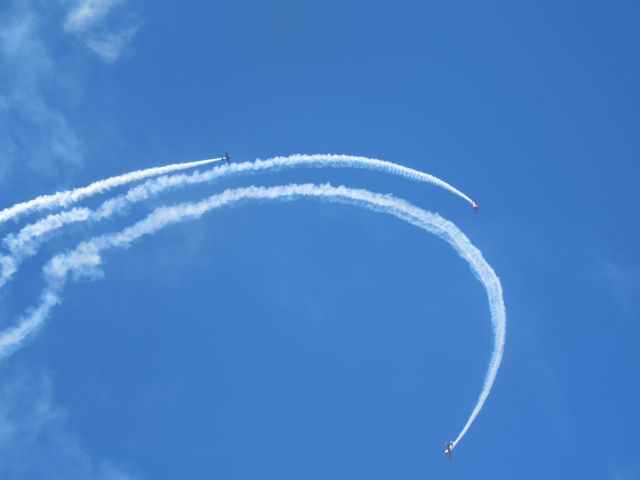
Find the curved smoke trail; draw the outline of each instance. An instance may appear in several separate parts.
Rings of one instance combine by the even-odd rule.
[[[258,160],[251,162],[233,163],[219,166],[204,172],[196,172],[191,175],[182,174],[151,180],[127,193],[127,201],[135,201],[139,198],[144,198],[172,188],[209,182],[222,177],[246,173],[256,173],[262,171],[279,171],[291,168],[305,167],[316,168],[347,168],[364,169],[386,173],[406,178],[417,182],[428,183],[446,190],[473,204],[472,200],[465,194],[448,183],[430,174],[387,161],[360,156],[337,154],[315,154],[311,155],[296,154],[288,156],[279,156],[264,160]],[[113,200],[115,205],[126,200],[117,197]]]
[[[127,192],[106,201],[95,210],[80,208],[50,215],[24,227],[17,234],[9,234],[2,241],[9,248],[10,255],[0,255],[0,288],[5,285],[17,270],[20,263],[26,258],[36,253],[39,245],[38,239],[69,224],[84,221],[100,221],[124,210],[128,206],[175,188],[211,182],[225,176],[268,171],[278,171],[291,168],[305,167],[352,168],[366,169],[401,176],[412,180],[431,184],[447,190],[473,204],[469,197],[448,183],[430,174],[387,161],[359,156],[332,154],[320,154],[310,155],[294,154],[296,155],[274,157],[270,159],[221,165],[207,171],[159,177],[132,188]]]
[[[286,167],[297,166],[342,167],[366,169],[401,176],[419,182],[430,183],[446,190],[473,204],[473,200],[455,187],[435,176],[421,171],[388,161],[360,156],[337,154],[295,154],[288,156],[278,156],[267,160],[254,162],[255,170],[277,168],[278,164]],[[243,169],[245,164],[233,164],[232,167],[237,167],[239,172]]]
[[[481,253],[453,223],[436,214],[419,208],[405,201],[394,197],[346,187],[335,187],[328,185],[292,184],[273,187],[250,187],[227,190],[198,202],[184,203],[169,207],[159,207],[145,218],[117,233],[99,236],[79,244],[75,249],[52,258],[45,267],[46,286],[39,303],[22,318],[17,325],[0,333],[0,356],[8,355],[22,346],[26,340],[38,331],[50,314],[53,307],[61,301],[60,296],[70,274],[76,277],[94,274],[102,262],[101,253],[109,249],[126,248],[141,237],[150,235],[172,224],[199,218],[207,212],[245,200],[283,200],[301,198],[314,198],[355,205],[367,209],[392,215],[436,235],[449,243],[462,258],[467,261],[472,270],[484,286],[488,297],[494,334],[494,347],[489,366],[479,398],[467,422],[455,442],[454,447],[460,441],[484,405],[495,379],[503,356],[506,328],[506,316],[500,281]]]
[[[204,165],[223,160],[222,158],[210,159],[192,162],[173,164],[136,171],[94,182],[90,185],[72,190],[64,191],[53,194],[40,196],[28,201],[16,204],[0,211],[0,224],[20,215],[45,209],[50,209],[68,206],[90,196],[107,191],[113,188],[144,179],[155,176]]]

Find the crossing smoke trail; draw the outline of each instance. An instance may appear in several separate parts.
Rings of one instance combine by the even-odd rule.
[[[3,242],[10,251],[10,255],[0,255],[0,288],[4,286],[12,276],[16,273],[21,262],[26,258],[36,254],[42,237],[71,223],[78,222],[87,221],[90,217],[92,210],[85,208],[75,208],[70,210],[50,215],[36,222],[23,227],[17,234],[12,234],[8,235],[4,238]]]
[[[173,164],[136,171],[98,181],[86,186],[75,189],[37,197],[31,200],[13,205],[0,211],[0,224],[20,215],[41,210],[68,206],[90,196],[107,191],[113,188],[151,177],[208,164],[222,160],[222,158],[216,158],[192,162]]]
[[[56,256],[50,260],[44,268],[46,285],[38,305],[28,312],[16,326],[0,332],[0,357],[7,356],[22,346],[26,340],[36,333],[51,313],[52,308],[61,301],[61,293],[70,275],[76,278],[98,274],[102,262],[101,253],[109,249],[126,248],[143,236],[151,235],[167,226],[188,220],[198,219],[207,212],[242,201],[251,200],[290,200],[302,198],[312,198],[354,205],[374,211],[389,214],[436,235],[450,244],[458,254],[466,261],[485,288],[489,303],[494,336],[494,347],[481,392],[472,413],[455,441],[454,446],[458,444],[484,405],[495,380],[503,355],[506,330],[506,317],[501,284],[497,276],[480,252],[454,224],[437,214],[423,210],[405,201],[394,197],[341,186],[301,184],[271,187],[250,187],[227,190],[198,202],[180,204],[168,207],[159,207],[145,218],[117,233],[99,236],[79,244],[74,250]]]
[[[94,211],[88,208],[73,208],[73,209],[54,214],[49,215],[34,223],[25,226],[16,234],[9,234],[3,240],[10,253],[9,255],[0,255],[0,288],[2,288],[17,271],[20,264],[25,258],[36,254],[43,237],[72,223],[80,222],[90,220]]]
[[[0,288],[5,285],[25,258],[36,253],[39,244],[38,239],[59,229],[70,223],[102,220],[122,211],[131,204],[145,200],[171,189],[210,182],[225,176],[266,171],[277,171],[290,168],[307,167],[359,168],[372,170],[404,177],[415,181],[429,183],[447,190],[472,203],[469,197],[448,183],[432,175],[391,162],[359,156],[332,154],[320,154],[310,155],[294,154],[296,155],[275,157],[270,159],[222,165],[204,172],[195,172],[191,174],[180,174],[152,179],[131,189],[125,194],[107,200],[96,210],[78,209],[51,215],[24,227],[16,234],[8,234],[2,242],[9,248],[10,255],[0,255]]]

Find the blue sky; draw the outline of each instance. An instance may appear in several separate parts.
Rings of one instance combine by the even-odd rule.
[[[386,159],[435,174],[481,202],[479,214],[447,192],[374,172],[344,170],[301,170],[234,178],[169,194],[132,208],[127,216],[92,227],[77,226],[49,240],[0,293],[1,323],[9,327],[37,298],[43,284],[41,269],[49,257],[94,234],[119,230],[161,205],[196,200],[231,186],[328,181],[395,195],[453,220],[483,252],[502,280],[508,317],[506,356],[488,403],[449,462],[442,454],[442,444],[457,435],[476,401],[492,347],[486,295],[465,264],[444,242],[391,218],[347,206],[314,202],[244,205],[214,212],[201,220],[174,226],[125,250],[105,254],[104,279],[70,284],[43,331],[22,349],[0,363],[0,477],[16,479],[96,478],[106,480],[190,478],[549,478],[638,479],[638,386],[640,269],[637,194],[640,119],[639,8],[635,2],[362,2],[222,1],[209,4],[122,0],[6,1],[0,7],[0,207],[136,169],[215,156],[229,150],[237,162],[295,153],[346,153]],[[0,226],[3,237],[25,221]]]

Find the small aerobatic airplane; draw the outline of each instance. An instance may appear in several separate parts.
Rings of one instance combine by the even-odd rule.
[[[444,454],[450,459],[452,458],[452,451],[454,446],[454,442],[452,441],[450,441],[446,443],[445,446]]]
[[[231,162],[231,158],[229,154],[227,153],[226,152],[222,158],[222,160],[228,164],[232,163]]]
[[[479,204],[477,202],[473,201],[472,202],[472,206],[474,213],[477,213],[478,207],[479,209]]]

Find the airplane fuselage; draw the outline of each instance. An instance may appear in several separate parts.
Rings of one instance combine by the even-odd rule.
[[[452,458],[452,452],[454,445],[454,443],[452,442],[448,442],[445,446],[444,454],[450,459]]]

